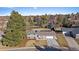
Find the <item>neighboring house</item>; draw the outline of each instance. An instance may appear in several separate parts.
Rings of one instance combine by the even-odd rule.
[[[76,28],[70,32],[71,36],[74,38],[79,39],[79,28]]]
[[[6,28],[9,17],[7,16],[0,16],[0,31],[4,31]]]
[[[68,33],[74,29],[75,28],[66,28],[62,27],[62,29],[61,29],[64,34]]]
[[[77,39],[79,38],[79,28],[62,28],[63,33],[67,36],[70,36]]]
[[[4,35],[4,31],[6,28],[9,17],[7,16],[0,16],[0,41],[2,38],[3,33]]]
[[[0,41],[2,38],[3,33],[4,34],[1,30],[0,32]]]

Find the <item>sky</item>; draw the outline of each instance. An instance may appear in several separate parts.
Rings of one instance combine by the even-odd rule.
[[[0,16],[5,16],[10,15],[10,13],[14,10],[19,12],[20,14],[28,16],[26,15],[38,15],[51,14],[68,14],[75,13],[79,12],[79,7],[0,7]]]

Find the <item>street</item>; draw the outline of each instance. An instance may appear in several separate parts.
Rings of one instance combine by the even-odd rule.
[[[23,47],[19,48],[15,48],[3,49],[0,51],[39,51],[34,47]]]

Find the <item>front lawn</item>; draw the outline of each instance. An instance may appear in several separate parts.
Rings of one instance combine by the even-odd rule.
[[[42,46],[47,45],[47,41],[45,40],[28,40],[27,44],[26,42],[26,47],[34,47],[34,43],[35,44],[39,46]]]
[[[75,39],[75,40],[79,45],[79,39]]]
[[[68,44],[64,37],[62,33],[56,33],[57,39],[57,41],[61,47],[68,47]]]

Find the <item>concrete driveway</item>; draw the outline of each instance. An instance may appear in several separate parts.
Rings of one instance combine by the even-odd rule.
[[[56,47],[60,47],[58,43],[55,39],[47,39],[48,46]]]
[[[68,43],[69,49],[72,50],[79,51],[79,46],[75,40],[74,39],[74,38],[67,36],[66,37],[64,33],[64,36],[66,40]]]

